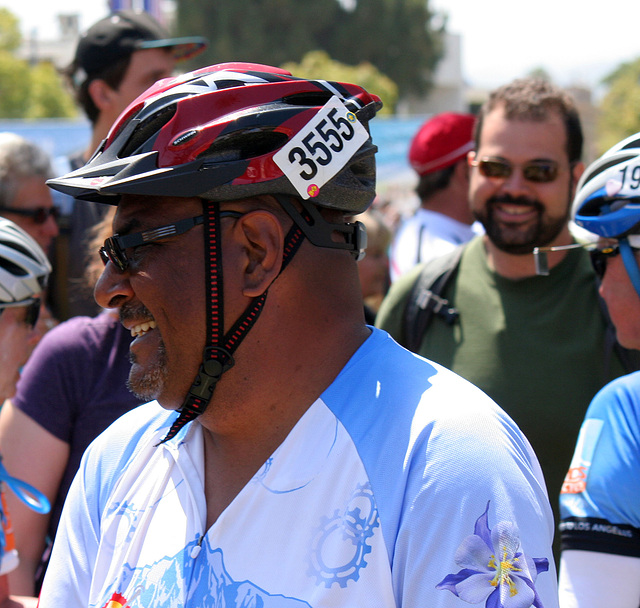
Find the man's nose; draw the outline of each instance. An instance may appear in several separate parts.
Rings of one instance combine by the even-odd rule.
[[[99,306],[103,308],[117,308],[121,306],[134,295],[130,282],[130,276],[128,271],[120,271],[110,260],[105,266],[103,271],[95,285],[94,292],[94,297]]]

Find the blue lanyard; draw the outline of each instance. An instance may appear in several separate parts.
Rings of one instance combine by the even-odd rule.
[[[6,469],[2,463],[2,458],[0,455],[0,482],[4,482],[16,495],[20,500],[33,510],[44,515],[50,511],[50,503],[46,496],[41,492],[29,484],[23,481],[9,475]]]

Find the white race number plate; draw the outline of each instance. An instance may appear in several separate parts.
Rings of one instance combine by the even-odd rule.
[[[368,132],[357,119],[354,113],[348,110],[338,97],[334,96],[291,141],[274,155],[274,161],[294,186],[303,199],[313,198],[319,194],[320,188],[339,172],[369,137]]]

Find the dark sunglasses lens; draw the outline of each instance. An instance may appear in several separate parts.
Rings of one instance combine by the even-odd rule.
[[[32,328],[35,326],[39,317],[40,309],[40,300],[38,299],[32,303],[27,306],[26,314],[25,319],[25,323]]]
[[[556,165],[551,163],[532,163],[524,167],[523,172],[524,177],[529,181],[540,183],[548,183],[554,181],[557,176],[558,170]]]
[[[596,274],[599,279],[603,279],[606,270],[608,258],[613,257],[619,253],[618,247],[607,247],[602,249],[595,249],[590,251],[590,256],[592,265]]]
[[[38,224],[44,224],[51,215],[56,221],[60,217],[60,212],[57,207],[53,207],[49,208],[40,207],[40,208],[35,209],[32,216],[35,223]]]
[[[101,247],[99,250],[99,254],[102,262],[106,266],[110,259],[105,247]]]
[[[111,261],[119,270],[124,271],[128,266],[128,261],[125,255],[114,238],[108,238],[105,242],[103,248],[99,251],[104,262],[106,256],[107,261]]]
[[[489,178],[507,178],[511,175],[512,169],[511,165],[503,161],[491,160],[481,160],[478,164],[479,170],[482,175]]]
[[[592,266],[595,272],[596,276],[600,279],[604,278],[604,273],[606,269],[606,257],[602,255],[601,251],[597,250],[592,250],[590,254]]]

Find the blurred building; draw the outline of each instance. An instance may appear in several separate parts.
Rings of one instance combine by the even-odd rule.
[[[462,39],[460,34],[444,33],[444,52],[443,57],[436,68],[433,87],[427,96],[420,98],[412,96],[401,100],[397,105],[397,113],[403,115],[412,115],[421,114],[428,115],[446,111],[463,112],[468,111],[468,103],[466,97],[466,87],[462,72],[462,55],[461,51]]]
[[[33,64],[44,61],[50,62],[58,68],[62,68],[69,64],[73,58],[77,42],[80,34],[79,21],[79,14],[58,14],[56,18],[58,23],[58,36],[51,39],[41,38],[36,30],[26,34],[16,54],[21,59],[26,60]]]
[[[43,38],[35,31],[26,33],[21,45],[15,54],[20,58],[26,60],[33,64],[44,61],[50,62],[58,68],[66,67],[72,60],[81,31],[80,26],[80,15],[76,13],[61,13],[56,15],[58,35],[51,39]],[[175,3],[169,0],[109,0],[105,5],[105,17],[109,12],[127,9],[144,10],[152,15],[169,30],[175,18]],[[83,24],[83,29],[90,27],[93,23]]]

